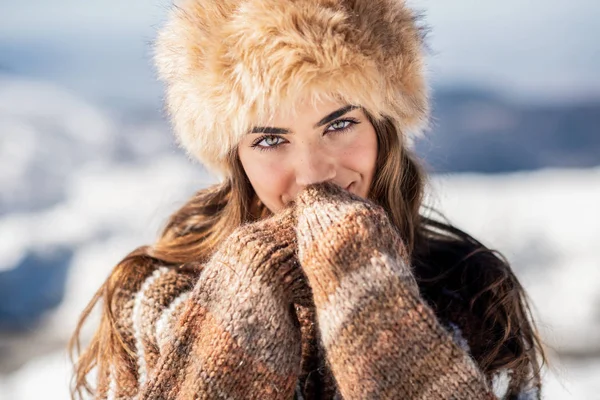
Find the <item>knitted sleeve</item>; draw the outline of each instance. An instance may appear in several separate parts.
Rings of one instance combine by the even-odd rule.
[[[318,184],[305,189],[297,198],[297,213],[298,257],[313,292],[319,330],[327,360],[343,398],[347,400],[372,398],[383,399],[495,399],[484,376],[468,353],[455,343],[451,335],[438,321],[433,311],[421,298],[400,238],[382,208],[361,199],[331,184]]]
[[[189,295],[181,300],[181,310],[171,324],[141,315],[140,325],[154,331],[157,354],[150,362],[142,362],[144,375],[140,373],[140,399],[201,399],[230,398],[277,399],[292,398],[301,360],[300,330],[294,312],[291,293],[302,275],[295,256],[295,236],[293,216],[291,212],[238,228],[222,245],[210,261],[206,263]]]
[[[192,274],[184,273],[165,267],[160,267],[152,271],[141,273],[137,278],[123,283],[114,293],[112,308],[115,319],[115,325],[125,346],[129,349],[129,353],[121,354],[109,354],[110,360],[109,365],[99,365],[95,399],[131,399],[138,394],[140,386],[147,380],[148,372],[154,368],[165,345],[166,333],[173,324],[183,307],[184,302],[188,298],[195,279]]]

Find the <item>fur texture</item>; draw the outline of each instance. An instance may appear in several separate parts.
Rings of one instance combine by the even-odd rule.
[[[273,111],[294,113],[294,103],[301,100],[316,103],[320,100],[333,99],[362,106],[376,118],[390,117],[404,140],[409,140],[426,126],[428,118],[428,90],[424,80],[423,34],[412,11],[407,8],[403,0],[183,0],[173,7],[166,23],[158,33],[155,49],[155,59],[159,77],[166,85],[166,107],[179,143],[189,155],[199,160],[214,172],[227,176],[230,172],[228,155],[252,126],[267,125]]]

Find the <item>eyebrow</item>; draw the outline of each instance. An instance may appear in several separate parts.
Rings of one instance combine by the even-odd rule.
[[[323,118],[313,126],[315,129],[322,126],[359,107],[355,105],[347,105],[329,114]],[[249,133],[255,133],[278,134],[289,134],[290,130],[284,128],[266,127],[253,127]]]

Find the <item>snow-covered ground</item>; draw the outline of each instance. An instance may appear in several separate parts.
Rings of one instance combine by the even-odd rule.
[[[37,328],[20,335],[0,334],[0,362],[8,372],[0,376],[0,400],[45,399],[67,399],[70,368],[63,348],[82,309],[111,268],[128,252],[137,246],[151,242],[169,215],[195,191],[216,181],[172,149],[156,150],[159,135],[168,136],[168,132],[142,125],[126,126],[122,120],[55,87],[23,81],[18,87],[0,84],[0,268],[0,285],[3,276],[26,265],[24,261],[33,254],[42,258],[63,248],[71,252],[64,296],[59,306],[48,314]],[[510,260],[532,299],[544,339],[552,348],[554,372],[546,376],[545,399],[600,399],[600,258],[594,253],[600,244],[600,168],[586,170],[550,170],[499,176],[465,175],[434,176],[427,201],[437,207],[453,222],[490,246],[499,250]],[[136,154],[124,150],[123,143],[128,141],[152,148]],[[42,97],[37,108],[31,100]],[[53,189],[49,183],[59,182],[61,186]],[[46,268],[56,268],[56,263],[49,263]]]

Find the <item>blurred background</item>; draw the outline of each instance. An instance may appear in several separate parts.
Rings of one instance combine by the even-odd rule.
[[[217,180],[187,159],[176,146],[161,111],[161,89],[152,71],[150,46],[156,27],[165,18],[167,0],[21,0],[0,2],[0,399],[67,399],[70,368],[64,348],[79,314],[114,265],[135,247],[152,242],[169,215],[194,192]],[[411,0],[411,5],[424,13],[430,32],[429,74],[433,90],[434,128],[415,146],[432,172],[427,199],[453,222],[508,257],[531,298],[544,340],[549,348],[553,368],[544,373],[545,399],[600,399],[600,258],[595,250],[600,246],[600,8],[598,0],[506,0],[498,3],[472,0]],[[94,326],[89,326],[83,335],[89,337]]]

